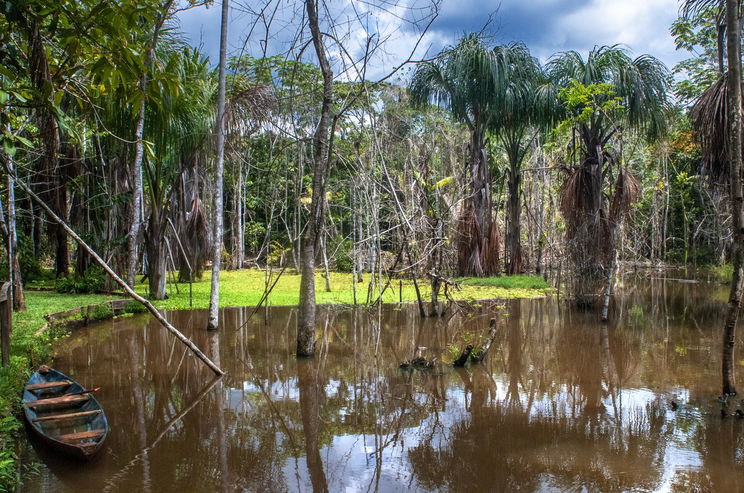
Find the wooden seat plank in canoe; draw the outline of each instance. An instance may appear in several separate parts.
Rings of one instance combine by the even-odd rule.
[[[30,391],[51,389],[58,388],[63,388],[72,385],[72,382],[68,380],[60,380],[62,381],[48,382],[28,385],[24,388]]]
[[[103,436],[106,430],[100,429],[96,429],[87,431],[75,433],[60,435],[52,437],[59,441],[68,442],[73,442],[86,439],[93,439],[95,440]]]
[[[92,416],[99,414],[102,412],[99,408],[97,410],[69,413],[47,416],[35,418],[31,421],[36,422],[41,422],[63,420],[77,419],[78,418]]]
[[[72,407],[83,403],[89,400],[90,396],[86,393],[81,395],[63,395],[63,396],[45,399],[39,399],[35,401],[28,402],[26,405],[30,408],[34,409],[39,408],[51,408],[58,409],[66,407]]]

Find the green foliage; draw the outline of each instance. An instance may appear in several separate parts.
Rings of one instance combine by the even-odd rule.
[[[353,272],[353,244],[351,240],[345,240],[335,247],[336,251],[335,263],[336,269],[340,272]]]
[[[96,321],[109,319],[113,317],[114,313],[109,304],[105,303],[103,304],[95,305],[92,310],[87,313],[87,318],[92,321]]]
[[[693,56],[680,62],[673,67],[673,74],[680,76],[673,86],[673,91],[682,103],[689,105],[719,78],[721,74],[719,57],[717,8],[710,6],[696,11],[691,15],[679,18],[673,22],[670,32],[675,40],[676,49],[686,51]]]
[[[578,124],[588,124],[600,114],[613,118],[621,107],[622,99],[616,96],[614,85],[607,83],[585,85],[576,80],[571,80],[568,86],[559,90],[558,97],[564,104],[572,116],[564,122],[571,125]]]
[[[92,266],[84,272],[82,276],[74,274],[65,277],[59,278],[56,282],[55,288],[58,293],[75,294],[91,294],[103,291],[105,283],[105,272],[98,266]]]
[[[724,264],[722,265],[716,265],[710,267],[710,271],[719,282],[729,284],[733,277],[733,264]]]

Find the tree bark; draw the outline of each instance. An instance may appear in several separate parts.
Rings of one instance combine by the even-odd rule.
[[[160,17],[154,28],[153,35],[146,52],[145,67],[140,78],[140,87],[141,97],[135,129],[135,154],[130,173],[133,183],[130,213],[130,227],[127,242],[128,263],[127,268],[127,282],[132,288],[136,281],[136,273],[139,257],[137,248],[141,224],[141,220],[144,202],[142,167],[142,163],[144,155],[144,134],[146,111],[146,94],[148,83],[148,71],[152,65],[160,32],[168,16],[173,0],[166,0],[161,9]]]
[[[498,266],[498,247],[492,227],[492,210],[490,183],[490,173],[485,148],[485,138],[483,130],[476,124],[471,133],[470,155],[471,195],[466,206],[464,232],[466,239],[460,243],[459,252],[460,274],[468,276],[476,276],[480,277],[495,274]]]
[[[744,285],[744,200],[742,186],[742,102],[740,48],[741,36],[739,17],[739,1],[726,0],[727,52],[729,65],[728,84],[729,96],[728,107],[730,123],[729,136],[730,206],[731,206],[734,240],[732,246],[733,274],[723,336],[722,363],[722,394],[736,394],[734,365],[735,361],[734,355],[736,331]]]
[[[325,209],[324,205],[326,173],[329,154],[329,138],[331,106],[333,94],[333,74],[324,47],[318,19],[318,9],[315,0],[306,0],[306,6],[313,43],[323,76],[323,98],[320,117],[313,139],[314,148],[312,192],[309,217],[303,241],[299,313],[298,318],[297,355],[301,357],[313,357],[315,342],[315,321],[316,309],[314,269],[320,234],[323,226]]]
[[[12,286],[13,311],[23,311],[26,309],[21,272],[18,255],[18,250],[15,203],[15,181],[13,177],[15,172],[13,158],[9,156],[7,160],[7,164],[9,168],[7,183],[8,189],[8,249],[9,269]]]
[[[207,330],[217,330],[219,323],[218,317],[219,311],[219,291],[220,287],[219,280],[221,264],[223,229],[223,193],[225,122],[226,64],[227,34],[229,6],[229,0],[222,0],[221,26],[218,93],[217,142],[217,152],[215,170],[214,212],[213,255],[210,298],[209,314]]]
[[[521,211],[520,204],[521,173],[520,167],[518,163],[512,163],[509,168],[508,187],[507,218],[507,230],[506,247],[508,251],[508,263],[506,271],[508,275],[512,275],[519,274],[522,269],[522,255],[520,242],[521,232],[520,215]]]
[[[164,253],[165,221],[160,212],[154,208],[150,215],[146,239],[148,268],[147,268],[149,292],[150,298],[157,300],[162,300],[166,299],[166,271],[167,267]]]

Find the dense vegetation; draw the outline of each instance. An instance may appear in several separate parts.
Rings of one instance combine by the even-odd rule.
[[[353,61],[338,38],[323,34],[335,21],[322,15],[314,1],[303,2],[308,24],[296,26],[297,42],[285,53],[254,57],[243,52],[227,60],[223,125],[218,126],[219,70],[197,49],[186,44],[172,26],[181,5],[172,0],[103,2],[30,0],[6,3],[0,17],[0,134],[3,183],[0,222],[4,248],[0,272],[13,283],[15,309],[24,309],[23,285],[52,276],[60,293],[110,293],[116,286],[87,251],[73,242],[53,214],[69,225],[132,287],[140,275],[152,300],[165,300],[173,284],[199,280],[210,265],[233,270],[255,267],[302,273],[296,294],[285,298],[304,307],[299,333],[314,327],[315,267],[326,292],[337,292],[335,270],[363,282],[351,301],[372,304],[401,280],[414,288],[405,297],[433,302],[426,316],[439,314],[438,303],[456,277],[534,274],[565,285],[582,307],[607,306],[615,272],[621,263],[723,265],[737,259],[736,214],[727,206],[733,176],[727,136],[734,124],[725,111],[729,84],[722,1],[688,1],[671,29],[679,47],[692,57],[670,70],[650,54],[633,55],[627,47],[599,45],[587,54],[566,51],[541,62],[521,43],[497,45],[484,34],[468,34],[427,62],[415,64],[407,80],[395,71],[377,82],[364,77],[372,55]],[[463,284],[523,288],[538,288],[534,281],[513,284],[491,278]],[[249,285],[253,298],[260,298],[263,283]],[[328,62],[326,50],[342,54]],[[370,53],[384,41],[369,41]]]

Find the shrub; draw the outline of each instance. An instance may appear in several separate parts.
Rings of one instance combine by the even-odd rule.
[[[123,308],[124,313],[134,314],[143,313],[148,311],[146,307],[137,301],[131,300],[126,303]]]
[[[103,290],[105,283],[105,275],[103,270],[98,266],[91,266],[82,276],[76,275],[72,275],[57,279],[55,286],[57,292],[69,294],[90,294],[99,292]]]

